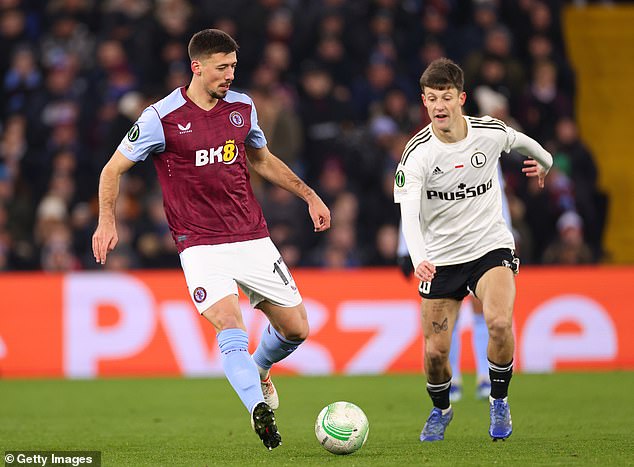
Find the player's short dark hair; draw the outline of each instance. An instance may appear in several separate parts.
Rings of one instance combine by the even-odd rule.
[[[443,57],[435,60],[430,63],[421,76],[420,81],[420,86],[422,91],[426,87],[438,90],[443,90],[451,88],[456,88],[460,94],[464,88],[464,73],[460,66],[451,60]]]
[[[188,48],[188,53],[191,60],[198,60],[216,53],[222,53],[227,54],[239,51],[239,46],[235,40],[228,34],[218,29],[205,29],[194,34],[189,43]]]

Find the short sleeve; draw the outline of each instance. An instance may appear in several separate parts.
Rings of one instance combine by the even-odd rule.
[[[263,130],[259,127],[257,113],[254,103],[250,99],[251,105],[251,127],[249,132],[245,140],[245,144],[251,147],[258,148],[263,148],[267,143]]]
[[[126,157],[132,161],[136,162],[141,161],[146,159],[148,155],[154,152],[163,152],[165,148],[165,136],[158,112],[151,106],[146,108],[139,118],[125,136],[118,147],[118,150]]]
[[[394,200],[396,204],[407,200],[419,200],[422,194],[424,175],[424,169],[418,160],[410,157],[406,164],[399,163],[396,170],[394,181]]]
[[[508,153],[510,152],[515,142],[516,138],[516,131],[512,128],[508,126],[505,126],[506,132],[506,138],[503,145],[502,151]]]
[[[503,130],[503,132],[499,131],[495,131],[496,139],[501,137],[502,141],[498,141],[501,146],[501,152],[510,152],[512,147],[515,142],[516,137],[516,133],[514,129],[508,126],[502,121],[493,117],[486,115],[482,117],[481,116],[481,120],[491,125],[499,130]]]

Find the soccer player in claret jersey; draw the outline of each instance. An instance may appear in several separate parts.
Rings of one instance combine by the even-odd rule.
[[[145,110],[124,138],[102,171],[99,186],[99,223],[91,241],[96,262],[104,265],[108,253],[118,242],[114,213],[120,177],[136,163],[150,156],[154,162],[162,189],[167,220],[178,249],[190,296],[196,308],[215,328],[224,371],[230,383],[251,415],[252,426],[268,450],[282,443],[273,412],[280,402],[269,376],[270,366],[291,354],[307,338],[309,330],[306,312],[299,292],[278,251],[271,241],[262,212],[251,188],[247,160],[257,173],[305,200],[316,232],[322,232],[330,228],[330,212],[320,198],[281,161],[268,150],[265,136],[258,125],[256,109],[249,96],[229,90],[236,70],[238,45],[231,36],[219,30],[207,29],[197,33],[191,38],[188,48],[193,76],[189,85],[177,89]],[[253,356],[248,353],[248,337],[238,302],[238,285],[253,305],[266,315],[269,323]]]
[[[515,149],[528,157],[522,170],[528,177],[538,177],[538,186],[543,187],[545,177],[552,164],[552,156],[531,138],[507,126],[504,122],[488,117],[476,118],[462,115],[465,98],[463,70],[451,60],[441,58],[432,62],[421,76],[422,99],[431,120],[430,124],[414,136],[406,146],[395,174],[395,201],[400,204],[404,235],[420,287],[423,332],[425,339],[425,364],[428,392],[434,405],[420,436],[420,441],[435,441],[444,439],[445,430],[454,415],[450,403],[451,369],[448,358],[452,333],[461,302],[470,291],[481,301],[489,335],[487,355],[491,382],[489,435],[495,440],[508,438],[512,432],[511,416],[507,397],[513,366],[514,340],[512,330],[512,315],[515,296],[514,274],[519,271],[519,261],[514,254],[514,239],[503,218],[497,168],[501,153]]]

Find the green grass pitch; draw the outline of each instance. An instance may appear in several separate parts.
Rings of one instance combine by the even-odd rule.
[[[443,442],[421,444],[417,438],[431,407],[423,375],[404,375],[345,377],[276,377],[275,381],[282,402],[276,414],[284,444],[269,453],[251,429],[248,415],[225,379],[142,379],[62,380],[0,380],[0,450],[102,450],[102,466],[145,466],[268,465],[300,467],[306,465],[384,466],[437,465],[634,465],[634,372],[591,373],[563,373],[548,375],[515,375],[512,380],[510,401],[515,431],[508,441],[493,443],[488,436],[488,403],[474,400],[475,380],[466,375],[463,400],[454,405],[455,415]],[[368,442],[360,451],[348,456],[336,456],[324,451],[315,438],[313,424],[322,407],[337,400],[347,400],[358,404],[371,420]]]

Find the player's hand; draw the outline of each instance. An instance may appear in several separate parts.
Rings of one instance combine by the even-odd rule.
[[[411,277],[414,271],[414,268],[410,258],[407,254],[403,256],[397,256],[397,264],[404,277],[408,279]]]
[[[101,264],[105,264],[107,254],[112,251],[118,242],[118,237],[114,223],[104,223],[106,224],[99,223],[99,224],[92,238],[92,244],[93,254],[97,263]]]
[[[330,229],[331,217],[329,209],[321,199],[320,197],[315,194],[308,202],[309,213],[314,225],[314,232],[320,232]]]
[[[435,277],[436,267],[427,260],[423,260],[416,268],[414,272],[415,277],[419,280],[423,282],[429,282]]]
[[[540,188],[544,188],[544,181],[548,171],[543,168],[536,160],[532,159],[528,159],[523,162],[525,166],[521,171],[528,177],[538,177],[538,184]]]

